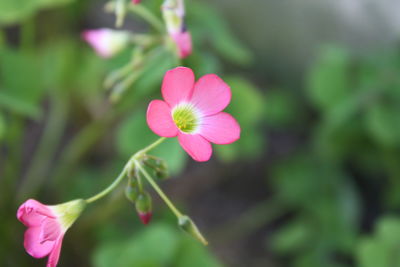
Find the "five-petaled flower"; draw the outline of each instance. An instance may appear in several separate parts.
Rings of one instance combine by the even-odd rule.
[[[84,208],[85,204],[85,200],[75,200],[58,205],[49,206],[32,199],[29,199],[19,207],[17,214],[17,218],[28,228],[25,232],[24,239],[24,245],[25,249],[32,257],[41,258],[49,256],[47,264],[47,267],[55,267],[58,262],[60,254],[63,237],[68,228],[73,224]]]
[[[164,137],[178,137],[179,142],[185,151],[196,161],[208,161],[212,153],[212,147],[210,143],[221,144],[228,144],[240,139],[240,127],[236,120],[228,113],[222,112],[230,102],[231,98],[231,93],[230,88],[224,81],[214,74],[208,74],[202,77],[196,82],[194,75],[191,69],[184,67],[178,67],[167,72],[164,78],[161,90],[165,101],[159,100],[154,100],[149,104],[147,112],[147,122],[151,130],[158,135]]]
[[[105,58],[109,58],[115,55],[124,49],[128,45],[130,40],[130,36],[128,32],[124,31],[118,31],[106,28],[100,28],[102,29],[91,30],[87,30],[82,33],[82,37],[87,43],[91,45],[98,55]]]

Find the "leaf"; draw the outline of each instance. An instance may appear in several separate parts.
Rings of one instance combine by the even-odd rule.
[[[115,242],[106,242],[98,247],[95,251],[93,258],[93,264],[97,267],[105,267],[112,266],[116,267],[135,266],[140,267],[161,266],[165,266],[172,262],[174,256],[178,249],[179,239],[178,233],[165,224],[159,224],[152,224],[150,228],[146,228],[138,234],[125,241]]]
[[[375,230],[373,236],[360,238],[357,248],[357,260],[360,267],[371,267],[378,266],[383,267],[400,266],[400,218],[392,216],[387,216],[379,219]]]
[[[375,141],[384,146],[394,146],[400,144],[400,108],[398,103],[393,105],[387,104],[379,103],[369,108],[371,109],[367,110],[366,118],[366,122],[367,128],[371,136]]]
[[[12,111],[17,112],[32,118],[38,118],[41,113],[40,103],[45,92],[45,88],[42,82],[39,64],[37,58],[34,54],[4,49],[0,52],[0,85],[1,89],[0,96],[0,106],[3,106]]]
[[[349,83],[349,65],[350,61],[349,57],[345,51],[336,47],[325,47],[317,61],[313,66],[308,76],[308,83],[307,92],[309,97],[313,104],[323,111],[332,108],[340,101],[345,99],[349,92],[351,91]]]
[[[49,8],[58,6],[70,3],[75,0],[0,0],[0,24],[8,24],[17,23],[33,15],[41,9],[44,8]]]
[[[243,78],[231,77],[223,78],[227,84],[230,85],[232,92],[232,101],[225,111],[229,113],[235,117],[239,123],[241,128],[241,136],[239,140],[231,144],[222,146],[216,146],[216,150],[219,156],[221,156],[224,161],[232,161],[239,158],[250,160],[258,156],[264,148],[265,140],[261,131],[258,127],[263,117],[263,105],[265,105],[265,97],[252,84]]]
[[[281,254],[296,253],[307,248],[310,244],[309,242],[312,234],[312,229],[310,229],[310,225],[305,222],[301,220],[296,220],[288,224],[287,224],[281,228],[273,235],[271,243],[274,251]]]
[[[208,37],[207,41],[211,43],[220,55],[225,59],[231,62],[242,65],[248,65],[252,60],[253,55],[232,32],[223,18],[215,9],[204,3],[200,3],[199,1],[193,1],[191,4],[191,8],[187,10],[188,25],[194,34],[194,44],[203,43],[199,39],[202,37]]]
[[[173,266],[180,267],[188,267],[186,266],[195,267],[223,267],[215,258],[212,254],[207,251],[207,248],[191,238],[187,237],[182,239],[180,247],[179,254],[176,260],[176,264]]]

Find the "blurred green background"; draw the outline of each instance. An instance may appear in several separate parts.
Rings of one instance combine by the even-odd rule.
[[[172,138],[154,152],[167,160],[173,177],[161,185],[179,207],[193,218],[210,242],[209,247],[203,247],[178,229],[175,218],[154,193],[154,218],[148,226],[141,225],[133,207],[123,196],[122,187],[106,199],[89,207],[65,236],[59,266],[140,267],[176,266],[181,267],[246,266],[343,267],[350,266],[373,267],[400,267],[400,61],[398,1],[351,0],[331,1],[296,0],[222,0],[216,1],[186,0],[187,23],[194,40],[194,53],[181,63],[194,69],[197,78],[206,73],[217,73],[232,87],[233,98],[228,110],[241,122],[242,138],[232,145],[216,147],[211,161],[204,163],[192,162]],[[80,37],[82,31],[89,28],[113,27],[114,16],[103,12],[104,0],[0,0],[0,266],[44,266],[46,261],[31,258],[22,248],[24,227],[15,217],[18,206],[29,197],[50,204],[92,195],[110,183],[131,155],[157,138],[146,126],[145,113],[149,100],[160,97],[160,85],[165,71],[179,65],[173,54],[163,46],[154,48],[144,63],[142,76],[130,86],[118,104],[111,105],[103,83],[105,75],[129,62],[132,46],[111,60],[100,59]],[[124,29],[145,33],[153,30],[136,16],[128,15]],[[161,0],[143,0],[143,4],[160,17]]]

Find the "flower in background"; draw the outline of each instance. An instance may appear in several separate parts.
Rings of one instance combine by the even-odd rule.
[[[150,102],[147,112],[147,122],[151,130],[158,135],[164,137],[173,137],[177,136],[180,144],[187,153],[196,161],[207,161],[211,157],[212,151],[212,147],[210,143],[221,144],[228,144],[240,139],[240,127],[236,120],[229,114],[221,111],[230,103],[231,97],[230,87],[221,79],[216,74],[208,74],[202,77],[196,82],[192,69],[184,67],[178,67],[167,72],[164,78],[161,90],[165,101],[159,100],[154,100]]]
[[[192,53],[192,40],[190,32],[186,30],[185,19],[185,15],[184,0],[166,0],[162,6],[163,16],[166,24],[167,30],[170,36],[175,43],[178,50],[178,54],[180,58],[184,58]]]
[[[132,3],[134,4],[138,4],[142,1],[140,0],[132,0]]]
[[[105,58],[109,58],[120,52],[122,50],[128,45],[130,40],[130,36],[128,32],[112,30],[113,29],[101,28],[103,29],[91,30],[87,30],[82,33],[82,36],[85,41],[93,47],[97,54]]]
[[[58,262],[60,254],[62,242],[65,233],[78,217],[85,206],[85,200],[76,200],[53,206],[45,205],[33,199],[29,199],[19,207],[17,214],[17,218],[28,228],[25,232],[24,239],[24,246],[27,253],[36,258],[41,258],[49,256],[47,264],[47,267],[55,267]]]
[[[190,32],[186,31],[170,35],[178,47],[178,53],[180,58],[184,58],[188,56],[192,53],[192,40]]]

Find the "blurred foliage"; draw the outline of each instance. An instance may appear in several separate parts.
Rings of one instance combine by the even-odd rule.
[[[245,233],[242,218],[250,220],[249,241],[254,234],[260,241],[259,227],[269,232],[260,248],[243,241],[242,254],[248,253],[246,266],[258,266],[252,253],[260,250],[285,266],[303,267],[334,266],[386,267],[400,265],[398,256],[400,224],[397,214],[400,201],[400,50],[393,48],[363,56],[356,56],[345,48],[333,45],[323,46],[302,81],[297,81],[296,88],[287,87],[285,80],[269,85],[265,78],[257,79],[250,73],[254,56],[241,39],[234,35],[224,18],[211,6],[201,1],[187,1],[187,23],[194,40],[194,54],[180,63],[169,47],[159,45],[147,48],[139,77],[132,82],[116,104],[109,101],[110,92],[102,87],[108,74],[130,63],[133,46],[110,60],[101,59],[79,38],[89,12],[87,6],[71,0],[1,0],[0,5],[0,24],[15,26],[1,29],[0,48],[0,143],[1,147],[0,228],[0,266],[31,266],[36,262],[24,254],[22,246],[23,227],[14,217],[18,205],[26,198],[38,198],[45,203],[56,203],[67,199],[90,195],[106,186],[131,155],[157,138],[146,125],[145,112],[149,99],[160,98],[160,85],[165,71],[181,63],[194,68],[197,78],[207,73],[218,73],[232,88],[232,103],[227,109],[239,122],[242,128],[241,139],[232,145],[215,147],[217,162],[226,166],[250,166],[258,182],[266,172],[265,189],[258,183],[247,185],[247,170],[236,174],[242,189],[258,202],[248,210],[254,217],[235,213],[234,219],[224,218],[221,229],[232,225]],[[177,230],[168,218],[157,218],[156,222],[145,228],[139,225],[122,204],[123,197],[117,194],[82,218],[82,231],[63,247],[61,266],[222,266],[214,254]],[[189,160],[174,138],[154,150],[154,155],[165,159],[173,176],[183,173]],[[159,7],[162,1],[142,1],[155,14],[160,15]],[[42,18],[50,25],[56,25],[53,30],[40,27]],[[260,190],[268,201],[266,206],[257,199]],[[68,8],[70,13],[57,17],[58,12]],[[235,195],[233,210],[242,199]],[[219,191],[222,195],[229,189],[221,185]],[[279,211],[270,215],[268,207]],[[260,90],[256,84],[268,84]],[[244,240],[233,240],[233,244],[237,245]],[[66,31],[59,33],[57,25]],[[212,169],[210,173],[223,173]],[[372,234],[369,229],[375,224]],[[236,67],[242,71],[232,71]]]
[[[398,140],[400,105],[399,52],[395,50],[376,56],[364,57],[355,57],[342,48],[334,46],[325,46],[309,71],[306,80],[305,92],[308,102],[295,102],[298,92],[289,90],[272,90],[270,94],[275,102],[267,110],[266,117],[268,125],[276,131],[281,131],[289,125],[301,127],[300,134],[305,132],[312,137],[302,141],[290,155],[277,159],[273,169],[267,173],[272,179],[275,197],[290,215],[291,219],[274,233],[270,245],[272,250],[281,255],[293,266],[352,266],[357,259],[357,266],[397,266],[400,262],[390,253],[396,254],[398,223],[396,219],[383,217],[379,222],[376,237],[366,238],[361,235],[363,221],[369,222],[375,218],[368,217],[368,203],[374,202],[374,208],[395,211],[399,206],[400,153]],[[295,122],[299,119],[303,124]],[[383,188],[375,186],[379,183]]]
[[[144,49],[145,60],[138,71],[132,73],[138,76],[132,79],[132,74],[127,72],[127,79],[131,79],[117,103],[109,102],[110,92],[103,88],[104,79],[112,72],[130,64],[134,47],[130,47],[112,59],[106,60],[100,58],[81,40],[80,32],[86,29],[76,26],[85,22],[89,6],[70,0],[37,0],[23,1],[5,0],[0,2],[0,25],[14,25],[1,28],[0,49],[0,142],[6,156],[1,155],[2,185],[0,195],[0,215],[3,219],[0,224],[0,266],[31,266],[34,261],[23,253],[22,242],[23,226],[16,222],[14,215],[19,204],[27,198],[36,198],[45,203],[55,203],[78,197],[87,197],[106,186],[131,155],[152,142],[158,137],[148,128],[145,117],[145,110],[151,98],[160,98],[160,85],[166,71],[180,64],[174,52],[166,45],[149,46]],[[217,153],[222,160],[231,161],[248,158],[256,148],[261,153],[262,133],[258,126],[262,113],[262,97],[257,88],[245,79],[237,78],[230,72],[230,79],[223,74],[225,60],[244,66],[251,62],[251,52],[235,37],[225,21],[212,6],[192,0],[188,5],[188,26],[194,37],[195,53],[183,63],[194,69],[197,78],[207,73],[217,72],[230,83],[236,99],[230,109],[246,129],[249,136],[244,137],[239,144],[229,150],[221,150]],[[219,262],[210,252],[178,230],[176,225],[172,226],[162,221],[145,229],[140,226],[114,229],[116,240],[101,239],[101,232],[112,224],[109,217],[121,207],[105,203],[101,208],[92,210],[90,217],[94,219],[89,222],[82,221],[82,227],[92,225],[99,221],[104,222],[96,228],[101,231],[92,238],[101,240],[93,247],[93,266],[126,266],[130,265],[141,266],[221,266]],[[177,176],[183,171],[188,158],[175,139],[170,139],[151,153],[166,160],[171,174]],[[65,244],[60,265],[68,266],[80,261],[67,256],[73,254],[73,250]],[[154,14],[160,16],[159,7],[163,1],[143,1]],[[91,238],[77,237],[81,247],[89,251]],[[91,259],[84,254],[77,256],[85,262]],[[50,27],[40,27],[43,18]],[[204,21],[213,29],[210,33],[207,29]],[[125,234],[134,230],[132,237]],[[246,102],[237,101],[241,98],[246,98]],[[256,100],[257,104],[246,108]],[[150,33],[155,34],[151,28]]]

